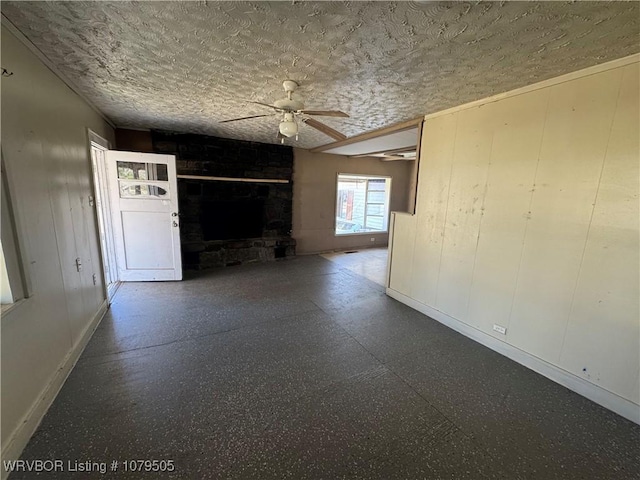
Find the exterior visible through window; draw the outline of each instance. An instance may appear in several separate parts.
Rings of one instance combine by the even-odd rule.
[[[389,208],[389,200],[391,184],[391,177],[381,177],[339,174],[337,185],[336,226],[335,235],[344,235],[373,232],[386,232],[388,228]]]

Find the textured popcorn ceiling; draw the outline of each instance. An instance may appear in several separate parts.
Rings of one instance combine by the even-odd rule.
[[[284,96],[281,83],[286,77],[298,81],[307,109],[340,109],[351,115],[350,119],[315,117],[349,136],[416,117],[638,52],[640,4],[636,2],[501,2],[479,3],[417,2],[1,2],[2,12],[100,109],[119,127],[155,128],[274,143],[279,119],[275,116],[223,124],[219,120],[271,112],[266,108],[247,103],[245,99],[270,103]],[[303,124],[299,142],[289,142],[307,148],[329,143],[332,139]]]

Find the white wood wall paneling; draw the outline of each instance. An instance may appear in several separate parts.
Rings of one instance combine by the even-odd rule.
[[[395,212],[394,215],[392,231],[394,246],[391,263],[390,278],[390,287],[405,294],[409,294],[411,287],[411,274],[413,266],[415,235],[415,217],[409,214]]]
[[[466,318],[475,256],[481,219],[481,209],[484,199],[492,145],[492,133],[494,120],[494,105],[486,105],[462,112],[459,116],[456,137],[443,238],[443,244],[436,302],[436,308],[456,318]]]
[[[416,216],[405,216],[394,234],[389,294],[638,423],[640,396],[639,228],[640,88],[640,65],[636,57],[634,63],[618,63],[578,73],[560,82],[555,79],[526,92],[517,92],[472,105],[426,117],[422,139]],[[505,336],[491,331],[494,322],[508,328]],[[475,215],[478,202],[481,215]]]
[[[499,121],[493,131],[493,144],[489,174],[483,208],[478,248],[476,254],[467,317],[467,322],[502,340],[506,337],[492,330],[494,323],[506,327],[509,333],[509,321],[532,195],[535,174],[539,155],[545,116],[549,97],[549,89],[534,92],[528,96],[511,98],[492,104],[492,112]],[[522,114],[523,110],[527,111],[527,115]]]
[[[589,223],[592,213],[622,75],[620,68],[553,87],[550,91],[549,108],[546,118],[531,208],[531,215],[527,229],[508,335],[509,343],[554,363],[558,362],[584,248]]]
[[[421,146],[421,158],[426,159],[420,164],[415,220],[416,224],[415,237],[415,244],[418,250],[413,259],[413,271],[411,283],[411,296],[426,304],[435,305],[442,250],[445,220],[449,195],[449,190],[458,116],[452,115],[438,118],[423,125],[423,136]]]
[[[604,166],[589,231],[568,325],[565,335],[560,364],[570,372],[588,379],[639,403],[638,380],[640,376],[640,338],[639,283],[638,272],[629,266],[640,265],[638,233],[639,217],[638,192],[639,188],[640,124],[637,107],[640,103],[638,84],[640,67],[636,64],[622,69],[622,83],[607,148]]]

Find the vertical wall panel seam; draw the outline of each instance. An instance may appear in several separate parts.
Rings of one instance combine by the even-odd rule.
[[[68,152],[65,146],[64,155],[61,159],[63,163],[62,165],[57,162],[64,177],[64,190],[62,194],[66,199],[68,203],[69,209],[68,213],[72,231],[72,236],[74,255],[74,259],[68,259],[68,261],[80,259],[82,265],[86,268],[86,260],[81,254],[83,250],[82,245],[82,239],[78,234],[79,225],[76,225],[76,217],[78,213],[73,204],[75,199],[70,192],[75,191],[74,176],[70,176],[70,172],[65,167],[64,160],[70,160],[72,163],[75,156],[73,152]],[[78,282],[78,290],[69,292],[73,296],[74,304],[81,305],[83,320],[88,311],[85,300],[82,268],[76,268],[75,277]],[[75,345],[76,341],[76,336],[75,325],[72,318],[69,316],[70,323],[71,339],[71,346]],[[65,259],[61,258],[61,264]]]
[[[547,99],[539,146],[537,157],[536,165],[533,177],[532,189],[527,212],[528,217],[525,226],[522,238],[520,257],[517,270],[515,286],[513,291],[511,304],[508,317],[507,318],[507,324],[505,327],[509,328],[511,321],[516,298],[518,291],[519,282],[521,274],[522,264],[529,223],[531,218],[531,210],[533,203],[533,199],[535,194],[537,177],[539,166],[542,148],[544,144],[546,125],[548,119],[551,94],[551,87],[547,87]]]
[[[65,310],[66,310],[66,320],[65,322],[69,339],[69,349],[73,347],[74,343],[73,338],[73,334],[71,326],[71,313],[69,308],[69,304],[67,296],[67,282],[65,282],[64,266],[62,262],[60,244],[58,229],[56,225],[55,214],[53,204],[53,198],[50,181],[47,182],[49,202],[48,202],[54,234],[56,246],[56,250],[58,254],[58,259],[60,267],[60,276],[62,280],[63,293]],[[44,152],[42,148],[42,141],[38,142],[40,150],[40,159],[43,164],[45,161]]]
[[[467,305],[465,317],[467,323],[470,323],[469,312],[471,292],[473,291],[473,286],[475,274],[475,269],[477,261],[477,256],[479,247],[479,243],[481,234],[482,222],[484,215],[484,208],[487,192],[488,194],[488,183],[490,175],[492,154],[495,137],[495,129],[492,129],[491,145],[489,150],[488,163],[486,171],[482,201],[480,205],[480,218],[478,226],[478,229],[471,276],[471,280],[467,296]]]
[[[443,222],[443,226],[441,236],[441,249],[438,264],[438,274],[436,278],[436,288],[434,300],[434,306],[438,306],[439,283],[445,238],[448,209],[450,194],[450,188],[452,180],[454,161],[455,163],[455,154],[457,143],[459,117],[460,113],[455,113],[455,131],[453,143],[453,148],[451,154],[451,161],[448,186],[447,187],[447,192],[445,210],[445,214]],[[415,254],[415,247],[414,252]]]
[[[69,172],[65,170],[65,166],[56,161],[55,163],[56,167],[61,169],[60,173],[64,178],[63,188],[61,194],[62,198],[65,198],[68,203],[68,216],[71,227],[71,233],[74,259],[66,259],[62,258],[62,252],[58,250],[61,264],[63,277],[65,270],[64,264],[65,260],[70,262],[79,258],[82,264],[83,259],[79,253],[81,249],[79,245],[81,241],[77,233],[77,226],[74,220],[75,214],[72,202],[72,197],[70,193],[73,185],[69,178]],[[78,289],[75,293],[73,288],[69,291],[65,290],[65,296],[70,304],[67,295],[72,295],[72,300],[74,305],[80,305],[82,309],[82,314],[83,318],[87,310],[83,292],[84,288],[81,270],[76,267],[77,272],[74,272],[74,277],[78,282]],[[69,326],[71,337],[71,348],[76,342],[75,323],[70,311],[67,320]],[[68,153],[65,146],[61,160],[70,159],[73,161],[73,153]],[[57,225],[54,218],[54,227],[57,236]],[[72,243],[65,239],[66,243]]]
[[[624,74],[622,70],[620,74],[616,104],[611,120],[606,146],[603,153],[602,161],[596,191],[593,199],[591,211],[586,234],[584,239],[580,263],[574,284],[569,311],[566,320],[561,345],[556,362],[559,363],[561,358],[571,317],[574,310],[575,298],[579,282],[581,276],[592,224],[600,189],[601,182],[605,166],[613,128],[620,104],[620,98],[622,94],[622,85]]]

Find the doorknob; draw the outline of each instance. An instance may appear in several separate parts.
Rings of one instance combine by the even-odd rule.
[[[179,213],[175,212],[172,212],[172,217],[176,217],[179,216]]]
[[[175,221],[172,222],[173,226],[174,227],[178,227],[178,223]]]

